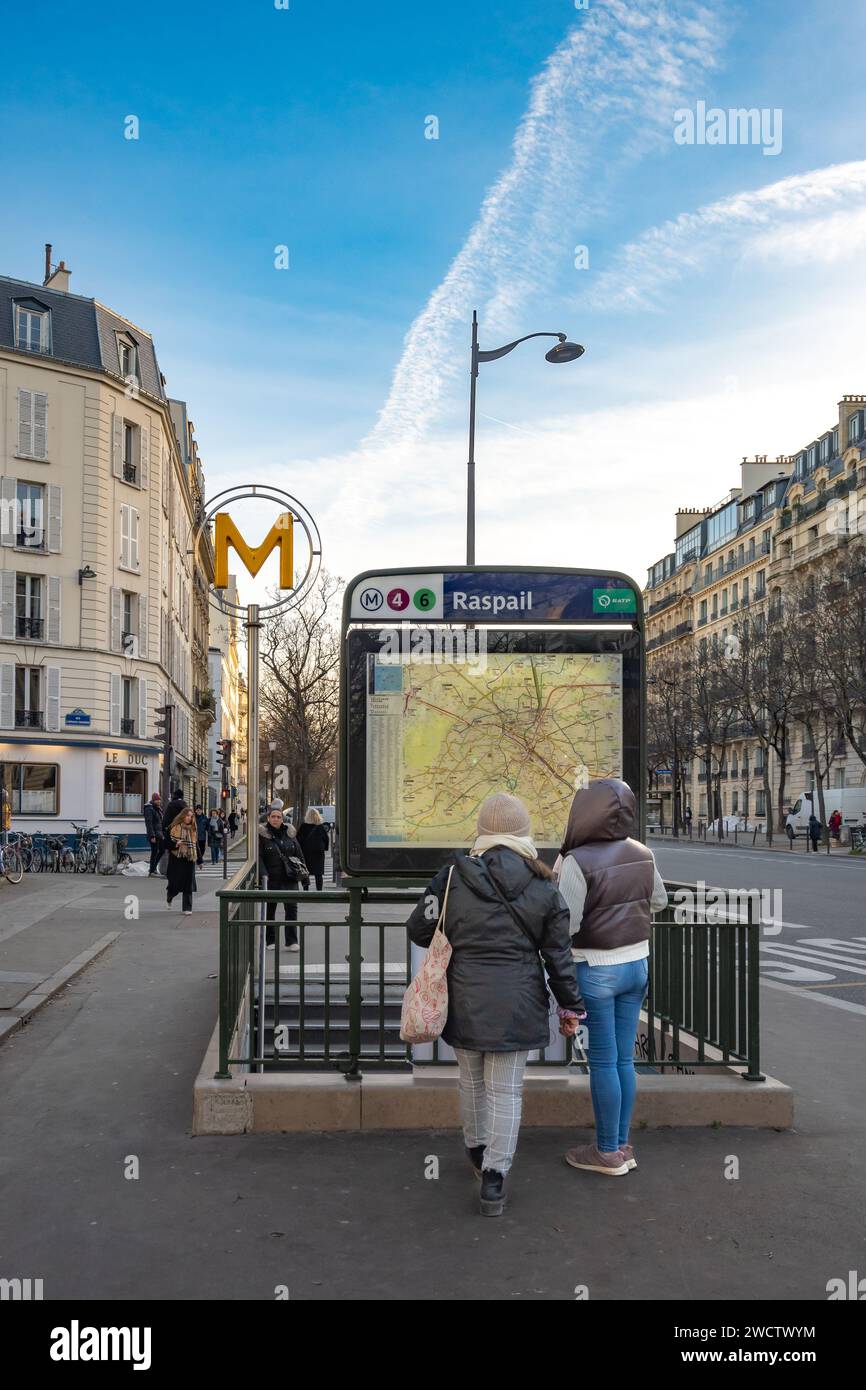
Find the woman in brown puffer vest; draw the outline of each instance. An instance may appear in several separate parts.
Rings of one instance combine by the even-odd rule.
[[[591,1094],[596,1124],[596,1143],[569,1151],[565,1158],[572,1167],[621,1176],[637,1166],[628,1138],[636,1091],[634,1048],[639,1013],[647,988],[651,913],[667,905],[667,894],[650,849],[632,837],[635,826],[636,799],[625,782],[612,778],[595,781],[575,794],[559,858],[554,870],[560,891],[569,908],[573,958],[576,962],[577,982],[587,1010]],[[562,1032],[575,1033],[574,1021],[563,1023]]]

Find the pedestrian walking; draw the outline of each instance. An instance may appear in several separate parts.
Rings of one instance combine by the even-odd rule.
[[[575,794],[555,872],[562,897],[569,908],[572,949],[578,988],[586,1004],[591,1095],[596,1127],[596,1143],[569,1150],[565,1158],[572,1167],[619,1177],[638,1165],[628,1138],[636,1091],[634,1049],[639,1013],[647,988],[651,913],[667,905],[667,893],[650,849],[633,838],[637,802],[628,784],[614,778],[597,780]],[[568,1036],[577,1030],[572,1019],[562,1029]]]
[[[228,817],[228,825],[231,839],[233,839],[237,831],[238,825],[238,817],[237,813],[233,808]]]
[[[685,827],[687,832],[691,837],[692,815],[692,811],[690,806],[686,804],[684,815]]]
[[[469,854],[456,854],[439,870],[408,920],[409,935],[416,946],[430,946],[450,878],[444,930],[452,950],[447,972],[448,1016],[441,1037],[454,1049],[458,1064],[460,1111],[467,1156],[481,1182],[480,1209],[485,1216],[500,1216],[505,1202],[505,1180],[515,1154],[521,1117],[524,1071],[529,1051],[550,1045],[549,997],[544,968],[564,1019],[576,1019],[583,1009],[569,948],[569,914],[547,868],[538,857],[532,838],[529,813],[518,797],[498,792],[485,800],[478,813],[476,839]]]
[[[212,864],[218,864],[220,859],[225,831],[225,827],[220,813],[215,810],[211,812],[208,824],[207,838],[211,850]]]
[[[310,876],[314,879],[317,891],[322,891],[326,853],[329,845],[329,836],[321,815],[315,808],[309,808],[306,814],[304,823],[299,827],[297,836]],[[306,891],[309,887],[309,880],[303,884]]]
[[[150,859],[148,876],[157,876],[157,867],[163,852],[163,819],[160,807],[161,800],[159,792],[154,792],[150,800],[144,807],[145,832],[150,846]]]
[[[197,847],[197,866],[202,867],[205,849],[207,845],[208,833],[208,824],[209,818],[199,803],[195,808],[195,812]]]
[[[808,833],[809,841],[813,850],[818,854],[818,848],[822,833],[822,824],[820,820],[813,811],[810,815],[808,825]]]
[[[166,903],[170,906],[175,896],[182,894],[182,915],[191,915],[193,894],[196,890],[195,869],[197,854],[197,829],[194,811],[187,807],[170,823],[168,834],[170,849],[167,873],[167,884]]]
[[[177,817],[182,811],[187,809],[187,805],[178,786],[174,790],[170,799],[163,811],[163,824],[165,836],[167,837],[172,824]]]
[[[304,856],[295,834],[295,827],[286,821],[281,805],[271,804],[266,820],[259,826],[259,867],[260,877],[267,880],[267,889],[297,891],[298,883],[308,878]],[[285,917],[284,936],[285,946],[292,952],[299,950],[297,931],[297,904],[286,900],[283,904]],[[266,945],[272,950],[275,946],[276,927],[275,922],[278,903],[274,901],[266,904]]]
[[[836,809],[831,815],[828,822],[830,831],[833,838],[838,845],[841,841],[841,836],[842,816],[840,810]]]

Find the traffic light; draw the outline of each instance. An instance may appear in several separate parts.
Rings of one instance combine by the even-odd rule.
[[[232,740],[217,740],[217,765],[228,770],[230,766],[231,762]]]
[[[156,709],[157,720],[156,727],[157,736],[166,748],[171,746],[172,740],[173,704],[167,704]]]

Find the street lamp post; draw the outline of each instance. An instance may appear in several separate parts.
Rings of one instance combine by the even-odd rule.
[[[473,311],[472,330],[468,473],[467,482],[467,565],[475,565],[475,444],[476,386],[479,364],[496,360],[508,354],[522,342],[539,337],[555,337],[559,343],[545,354],[545,359],[553,364],[573,361],[582,356],[585,350],[581,345],[568,341],[564,333],[537,333],[529,334],[495,350],[481,351],[478,344],[478,324],[477,311]]]
[[[270,741],[269,744],[271,773],[270,780],[270,793],[269,804],[273,804],[274,796],[275,771],[274,769],[274,755],[277,745],[275,741]]]

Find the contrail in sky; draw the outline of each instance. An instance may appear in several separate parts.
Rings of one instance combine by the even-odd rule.
[[[517,331],[519,312],[530,293],[550,283],[571,259],[575,225],[603,203],[606,184],[621,165],[670,132],[673,108],[714,65],[722,39],[722,26],[711,10],[693,0],[667,0],[648,6],[644,0],[594,0],[533,80],[529,103],[514,138],[510,163],[484,197],[480,212],[462,248],[408,332],[386,402],[362,449],[376,448],[420,435],[439,411],[446,386],[468,354],[471,309],[478,306],[490,336]]]

